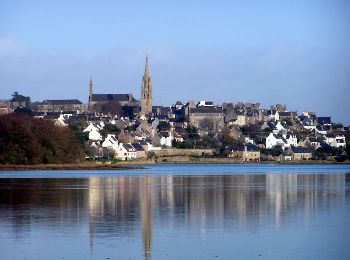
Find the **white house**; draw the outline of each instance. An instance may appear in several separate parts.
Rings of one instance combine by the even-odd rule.
[[[55,124],[58,126],[61,126],[66,127],[67,125],[65,122],[65,116],[63,114],[59,114],[61,115],[55,120]]]
[[[310,146],[314,148],[315,149],[319,148],[321,145],[320,143],[316,138],[312,137],[306,137],[306,138],[302,144],[304,146]]]
[[[85,132],[89,132],[93,130],[99,131],[98,130],[98,128],[91,123],[87,126],[89,127],[87,127],[82,131]]]
[[[308,130],[316,130],[316,125],[314,121],[310,118],[309,117],[305,117],[302,121],[303,122],[301,122],[304,128]]]
[[[96,130],[91,130],[93,131],[90,131],[88,136],[89,140],[94,141],[98,141],[102,140],[102,137],[100,133]]]
[[[160,142],[161,146],[165,146],[172,147],[173,136],[171,132],[169,132],[169,135],[167,137],[163,136],[160,138]]]
[[[326,143],[333,147],[337,147],[338,148],[342,147],[346,147],[345,135],[336,135],[338,136],[330,135],[326,135]]]
[[[89,140],[94,141],[98,141],[102,140],[102,137],[99,132],[99,129],[91,123],[90,123],[88,127],[83,130],[83,132],[88,132],[89,134],[88,136]]]
[[[101,130],[105,127],[105,125],[103,121],[99,121],[101,122],[96,126]]]
[[[277,135],[272,133],[270,133],[270,134],[266,139],[266,148],[269,149],[270,149],[274,147],[279,145],[280,146],[284,149],[290,146],[288,143],[288,141],[282,136]]]
[[[279,121],[279,114],[278,110],[275,112],[274,119],[276,122]]]
[[[129,160],[137,158],[137,151],[131,144],[125,143],[120,143],[116,152],[115,157],[119,159],[125,160]]]
[[[283,131],[287,129],[282,125],[280,121],[278,121],[275,127],[278,131]]]
[[[146,152],[151,151],[157,150],[161,150],[161,147],[154,147],[152,143],[153,142],[142,140],[138,143],[140,143]]]
[[[287,129],[283,124],[282,125],[280,121],[278,121],[275,126],[274,131],[273,129],[273,133],[277,135],[278,134],[284,134],[284,136],[287,132]]]
[[[287,141],[289,147],[294,146],[298,146],[298,143],[296,135],[292,134],[288,134],[285,136],[284,137]]]
[[[244,143],[247,144],[254,144],[254,140],[249,137],[245,137],[244,139]]]
[[[102,142],[102,147],[106,148],[110,148],[114,150],[115,151],[117,151],[119,146],[118,141],[114,134],[108,134],[103,143]]]
[[[197,107],[213,107],[214,105],[215,104],[211,101],[200,101],[197,105]]]

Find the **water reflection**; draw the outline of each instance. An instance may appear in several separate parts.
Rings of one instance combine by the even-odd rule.
[[[126,237],[133,237],[142,239],[144,259],[152,259],[153,235],[163,229],[195,231],[202,236],[209,232],[229,232],[241,231],[254,233],[267,228],[280,229],[308,225],[318,213],[329,212],[339,207],[346,207],[349,203],[349,186],[350,174],[267,174],[263,175],[207,176],[151,176],[138,177],[130,176],[96,177],[73,179],[0,179],[0,227],[6,234],[8,240],[12,238],[17,242],[23,240],[35,229],[49,229],[51,237],[63,232],[65,236],[80,233],[87,226],[89,237],[89,245],[92,256],[97,242],[103,243],[107,239]]]

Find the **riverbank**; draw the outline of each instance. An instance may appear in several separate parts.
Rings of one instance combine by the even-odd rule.
[[[350,164],[349,160],[342,162],[333,161],[325,160],[314,160],[292,161],[252,161],[246,162],[239,160],[234,160],[227,158],[193,158],[189,160],[173,160],[175,159],[167,160],[162,159],[154,160],[138,160],[124,161],[118,162],[118,164],[127,165],[136,165],[143,164],[141,165],[154,164],[272,164],[293,165],[302,165],[325,164],[329,165],[342,164]]]
[[[27,165],[0,165],[0,171],[15,171],[38,170],[124,170],[139,169],[143,169],[143,167],[139,166],[134,166],[116,163],[112,164],[102,163],[84,163],[80,164],[49,164]]]
[[[344,164],[350,164],[350,161],[341,162],[322,160],[289,161],[254,161],[246,162],[235,160],[225,160],[228,158],[199,158],[202,160],[194,159],[196,160],[183,161],[179,161],[173,160],[169,161],[157,160],[139,160],[123,161],[116,163],[111,164],[105,163],[93,163],[71,164],[50,164],[28,165],[0,165],[0,171],[18,171],[41,170],[123,170],[144,169],[145,167],[139,165],[143,165],[166,164],[248,164],[269,164],[292,165],[317,165],[323,164],[327,165]]]

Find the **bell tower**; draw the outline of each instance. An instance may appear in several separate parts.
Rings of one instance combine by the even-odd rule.
[[[141,116],[145,116],[152,113],[152,81],[150,76],[148,60],[148,56],[146,54],[146,59],[145,70],[142,82],[141,89]]]

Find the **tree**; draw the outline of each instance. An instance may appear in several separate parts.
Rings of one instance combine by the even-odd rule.
[[[186,131],[186,135],[188,139],[193,140],[198,140],[199,138],[198,129],[196,127],[189,125],[188,127],[187,125]]]
[[[161,131],[169,131],[170,129],[170,125],[169,123],[164,121],[160,121],[158,125],[158,129]]]
[[[227,134],[223,136],[222,143],[225,146],[230,146],[243,145],[243,144],[242,140],[238,139],[235,139],[228,134]]]
[[[202,148],[206,148],[219,149],[221,146],[221,144],[219,140],[215,137],[209,135],[205,135],[204,137],[203,135],[202,141],[201,139],[198,143],[198,146]]]
[[[9,101],[14,102],[23,102],[30,103],[30,98],[29,96],[25,96],[21,95],[17,92],[14,92],[12,95],[12,99]]]
[[[107,136],[107,135],[112,133],[116,134],[116,135],[120,133],[120,130],[116,125],[112,124],[106,124],[101,132],[102,135],[105,139]]]
[[[283,150],[281,146],[277,145],[278,146],[274,146],[271,150],[270,148],[270,154],[273,156],[278,156],[282,154],[283,152]]]
[[[76,137],[71,129],[64,127],[57,126],[53,121],[48,120],[31,118],[24,114],[16,113],[0,116],[0,163],[23,164],[56,163],[70,163],[80,161],[84,159],[84,151],[77,137]]]
[[[24,107],[18,107],[13,111],[16,113],[20,113],[25,114],[29,116],[32,116],[33,114],[32,110],[30,108]]]
[[[293,126],[293,120],[290,118],[285,118],[284,121],[287,126]]]
[[[173,148],[182,149],[191,149],[195,148],[195,141],[191,140],[187,140],[182,142],[179,142],[174,139],[172,142],[172,146]]]

